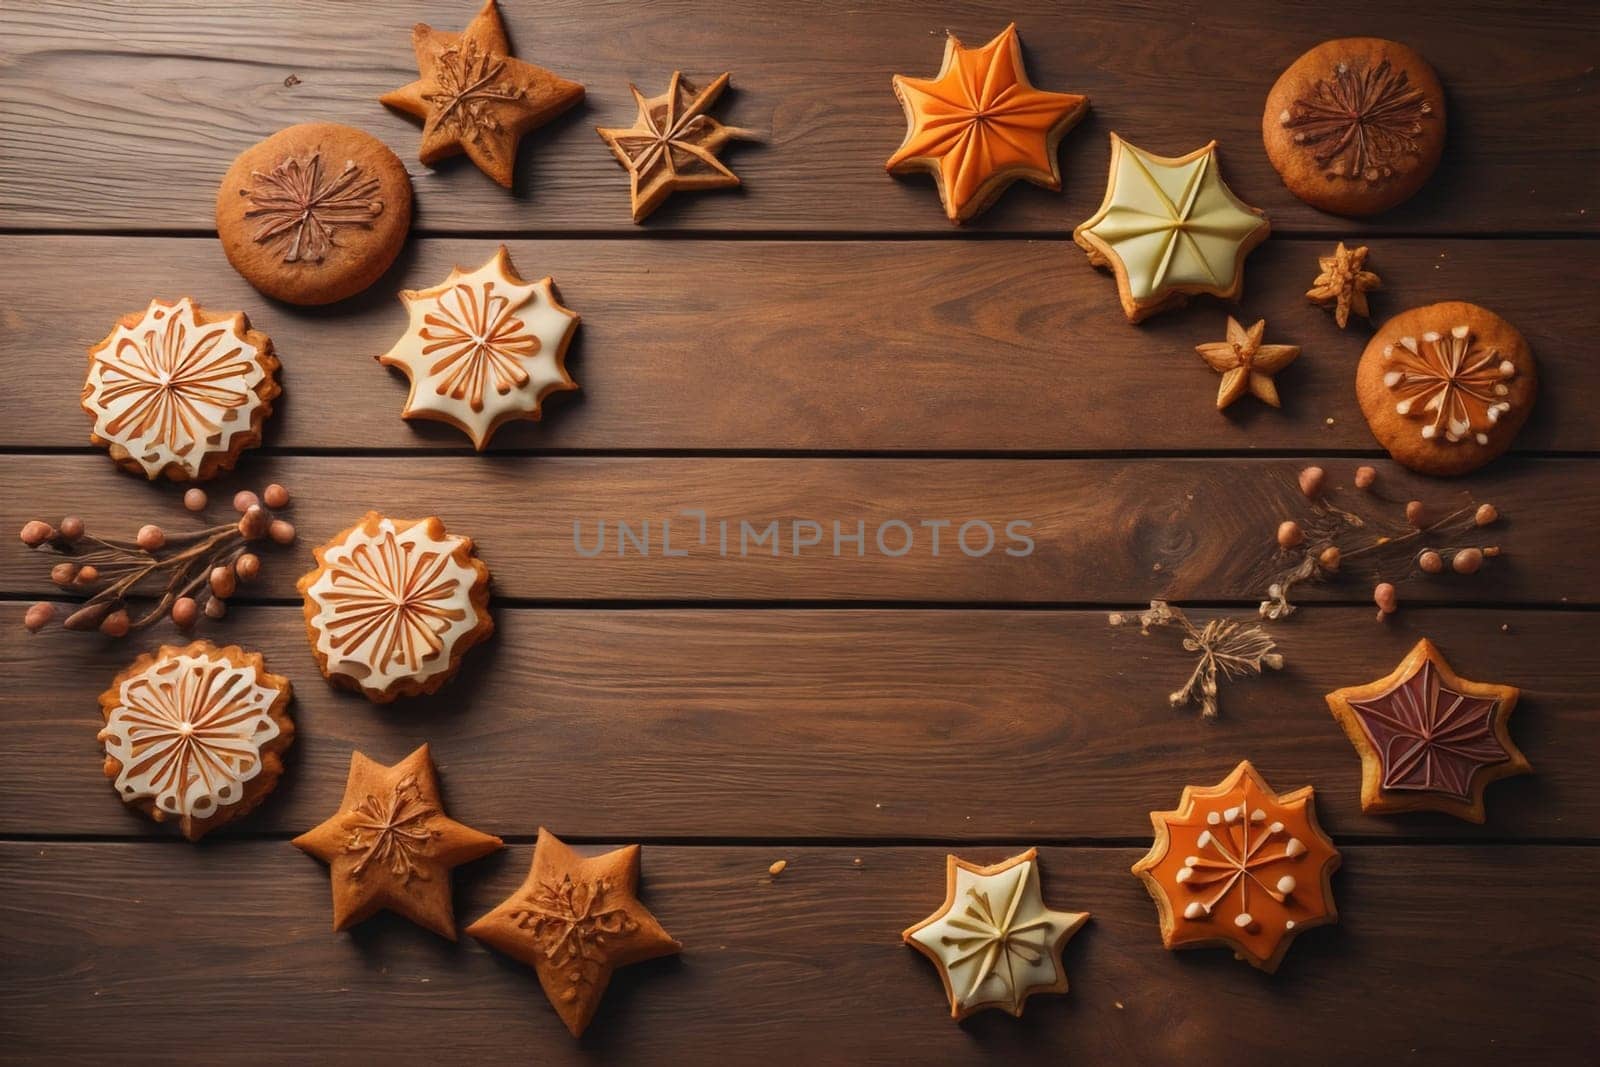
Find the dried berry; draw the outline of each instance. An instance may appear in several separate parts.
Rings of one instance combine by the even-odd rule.
[[[296,531],[294,526],[286,520],[276,519],[270,523],[269,534],[272,540],[281,545],[286,545],[292,543],[296,536]]]
[[[1373,466],[1360,466],[1355,473],[1354,483],[1357,488],[1368,489],[1376,482],[1377,472]]]
[[[246,490],[241,490],[234,495],[233,506],[236,511],[242,514],[246,513],[249,509],[261,503],[256,493]]]
[[[191,597],[180,597],[174,601],[171,610],[171,617],[174,623],[178,628],[186,630],[194,625],[198,618],[199,608],[196,600]]]
[[[1456,552],[1451,561],[1452,568],[1458,573],[1465,575],[1476,573],[1482,566],[1484,561],[1484,553],[1480,548],[1470,547]]]
[[[98,580],[100,576],[98,568],[93,565],[84,565],[79,570],[75,579],[76,583],[82,585],[86,585],[94,582]]]
[[[141,527],[136,538],[136,542],[140,548],[148,552],[154,552],[164,547],[166,539],[164,531],[158,526],[151,523]]]
[[[226,601],[220,598],[214,597],[206,602],[204,613],[207,617],[214,620],[223,618],[226,613]]]
[[[234,562],[234,571],[239,579],[247,582],[255,579],[260,574],[261,562],[259,557],[252,553],[245,553]]]
[[[186,509],[192,512],[198,512],[204,510],[208,502],[207,494],[202,488],[194,487],[187,490],[183,498],[183,502]]]
[[[1318,564],[1325,572],[1334,573],[1340,569],[1342,553],[1337,546],[1327,546],[1318,555]]]
[[[131,618],[126,610],[119,609],[107,615],[101,622],[99,628],[101,632],[110,637],[119,638],[125,636],[129,633],[131,625]]]
[[[54,605],[48,602],[37,602],[29,607],[26,611],[24,617],[25,628],[30,631],[37,631],[49,623],[55,615]]]
[[[51,580],[56,584],[62,586],[71,585],[76,579],[78,572],[78,565],[70,562],[63,562],[55,565],[51,571]]]
[[[1407,523],[1414,527],[1421,528],[1425,525],[1426,509],[1422,502],[1418,500],[1410,500],[1405,507],[1405,516]]]
[[[1476,526],[1482,527],[1497,522],[1499,515],[1497,508],[1491,504],[1484,504],[1479,506],[1474,516],[1474,522]]]
[[[263,502],[271,509],[285,509],[289,504],[290,498],[287,489],[280,484],[274,483],[267,486],[262,495]]]
[[[55,536],[55,531],[49,524],[39,520],[30,520],[21,528],[20,537],[23,543],[31,547],[36,547],[43,544]]]
[[[1398,604],[1396,589],[1393,584],[1385,582],[1375,586],[1373,593],[1373,600],[1378,609],[1377,617],[1381,619],[1397,610]]]
[[[1315,466],[1308,466],[1300,471],[1298,480],[1301,491],[1308,499],[1315,499],[1320,495],[1324,485],[1325,473],[1322,467]]]
[[[79,516],[64,516],[59,525],[60,536],[70,543],[78,541],[85,534],[85,523]]]
[[[1277,531],[1277,541],[1280,547],[1287,549],[1299,545],[1304,539],[1303,531],[1297,522],[1290,520],[1281,523]]]
[[[257,540],[266,535],[270,520],[268,512],[258,504],[252,504],[244,512],[237,525],[240,535],[248,540]]]
[[[225,598],[234,594],[236,587],[236,579],[233,570],[227,566],[217,566],[211,570],[208,580],[211,591],[216,597]]]
[[[1420,554],[1417,561],[1420,569],[1429,574],[1440,574],[1444,569],[1444,562],[1440,553],[1429,548]]]

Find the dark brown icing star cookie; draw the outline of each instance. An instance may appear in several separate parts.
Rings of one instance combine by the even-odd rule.
[[[1444,94],[1433,68],[1416,52],[1403,44],[1376,38],[1345,38],[1324,42],[1302,55],[1280,76],[1267,97],[1262,120],[1265,148],[1272,164],[1294,196],[1321,210],[1347,216],[1367,216],[1390,209],[1415,194],[1433,173],[1442,152],[1446,131]]]
[[[216,215],[218,234],[229,261],[244,278],[266,295],[299,305],[320,305],[343,299],[368,287],[386,271],[400,250],[410,225],[412,192],[404,165],[382,142],[357,129],[332,123],[310,123],[286,128],[240,154],[226,174],[218,193]]]

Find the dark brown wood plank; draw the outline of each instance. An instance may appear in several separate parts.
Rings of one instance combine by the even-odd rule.
[[[359,696],[333,691],[317,674],[298,609],[252,606],[201,633],[256,648],[295,682],[298,732],[288,777],[261,811],[232,829],[245,835],[300,833],[338,805],[352,748],[388,762],[429,741],[459,817],[502,835],[532,834],[542,821],[591,838],[626,833],[657,839],[787,838],[1136,840],[1149,835],[1148,810],[1175,802],[1184,783],[1218,781],[1240,758],[1251,758],[1280,790],[1312,783],[1329,832],[1359,838],[1600,839],[1600,800],[1592,786],[1600,666],[1589,651],[1600,636],[1600,616],[1588,613],[1410,610],[1379,626],[1363,608],[1314,607],[1273,631],[1289,661],[1286,671],[1226,686],[1219,721],[1166,704],[1192,665],[1173,636],[1109,630],[1100,612],[922,611],[498,611],[499,632],[437,696],[376,709]],[[1321,699],[1324,692],[1384,675],[1421,635],[1433,638],[1465,676],[1524,688],[1511,730],[1537,774],[1492,785],[1483,828],[1443,816],[1364,817],[1359,810],[1360,763]],[[172,833],[124,810],[100,772],[97,694],[140,650],[174,638],[170,628],[119,643],[52,630],[31,636],[9,622],[0,631],[9,684],[0,691],[0,725],[11,761],[29,773],[0,777],[0,834],[48,832],[166,838]],[[1004,790],[991,787],[997,773],[1018,779]]]
[[[296,495],[292,517],[302,534],[291,558],[274,558],[252,596],[290,597],[314,546],[359,519],[369,506],[401,516],[437,512],[452,530],[472,536],[493,573],[497,596],[549,600],[882,600],[1126,604],[1154,598],[1259,602],[1273,574],[1288,565],[1274,538],[1280,519],[1305,505],[1294,482],[1302,461],[1235,459],[1013,460],[268,456],[245,465],[252,488],[280,480]],[[1418,478],[1382,462],[1379,482],[1396,515],[1413,496],[1443,511],[1471,494],[1497,504],[1507,519],[1483,534],[1506,553],[1472,578],[1450,575],[1404,582],[1400,595],[1412,601],[1592,604],[1600,600],[1600,570],[1572,565],[1600,523],[1600,464],[1577,459],[1504,459],[1462,483]],[[129,534],[152,518],[182,530],[181,486],[152,487],[98,455],[52,455],[13,460],[0,468],[0,530],[16,531],[28,518],[80,513],[92,529]],[[14,541],[0,555],[0,593],[49,595],[48,562]],[[1373,581],[1352,562],[1337,581],[1309,587],[1304,598],[1366,601]],[[239,477],[212,484],[215,514],[224,514]],[[1325,461],[1331,477],[1347,485],[1356,461]],[[1031,551],[1004,532],[1012,522],[1034,543]],[[671,557],[664,555],[663,520],[670,520]],[[683,509],[707,513],[703,544],[698,521]],[[795,534],[821,542],[795,552]],[[945,522],[935,556],[931,523]],[[619,540],[617,522],[627,523],[635,541]],[[860,547],[843,539],[865,531]],[[648,521],[648,555],[640,532]]]
[[[1302,935],[1277,975],[1264,976],[1216,949],[1172,955],[1161,948],[1153,905],[1127,869],[1138,849],[1046,849],[1041,856],[1047,901],[1093,915],[1065,952],[1070,994],[1032,999],[1021,1022],[990,1011],[961,1026],[948,1019],[932,966],[899,943],[899,932],[942,900],[944,851],[937,848],[645,848],[643,900],[686,947],[682,956],[620,971],[590,1032],[576,1045],[560,1026],[530,971],[471,942],[454,945],[386,915],[345,936],[329,933],[326,871],[285,843],[238,843],[205,848],[53,843],[0,845],[0,896],[9,960],[0,982],[9,1057],[65,1063],[170,1062],[194,1056],[200,1034],[208,1057],[236,1062],[347,1058],[368,1062],[589,1062],[864,1063],[1123,1062],[1134,1057],[1205,1065],[1278,1064],[1288,1055],[1324,1061],[1584,1063],[1600,958],[1595,924],[1579,921],[1600,868],[1600,851],[1585,848],[1348,847],[1333,886],[1343,921]],[[456,896],[459,917],[472,919],[518,885],[531,849],[524,844],[462,870]],[[981,861],[1003,858],[1007,848],[960,849]],[[772,881],[766,865],[782,856],[790,866]]]
[[[378,105],[376,96],[415,77],[408,31],[417,19],[457,30],[477,4],[408,0],[360,14],[312,0],[217,4],[201,0],[132,5],[11,0],[0,15],[0,210],[8,227],[159,230],[212,227],[215,183],[238,151],[294,121],[335,120],[370,129],[411,162],[424,230],[636,232],[628,220],[626,182],[592,128],[631,119],[630,80],[654,92],[676,66],[701,75],[731,70],[736,91],[722,111],[726,120],[761,131],[765,144],[737,149],[732,164],[747,182],[741,194],[680,197],[652,218],[650,230],[948,232],[929,180],[891,180],[882,167],[905,131],[890,76],[935,72],[946,28],[977,45],[1016,20],[1038,85],[1090,95],[1093,111],[1062,147],[1063,194],[1015,188],[974,229],[1062,234],[1093,211],[1104,188],[1110,129],[1152,150],[1176,155],[1217,137],[1229,183],[1284,231],[1595,232],[1596,24],[1581,5],[1509,5],[1490,1],[1346,4],[1331,24],[1323,5],[1250,0],[1194,18],[1178,2],[1073,4],[1028,0],[934,12],[913,0],[795,5],[772,0],[729,5],[684,1],[643,5],[616,0],[504,5],[517,52],[588,86],[587,103],[528,140],[513,196],[459,160],[434,172],[415,162],[418,127]],[[1380,220],[1351,224],[1316,212],[1289,196],[1267,163],[1258,130],[1264,98],[1276,75],[1311,44],[1343,32],[1385,36],[1418,45],[1438,70],[1449,95],[1450,135],[1443,164],[1423,194]]]
[[[565,300],[585,317],[569,362],[584,391],[551,399],[545,421],[504,426],[493,441],[496,449],[613,449],[1026,451],[1377,448],[1354,399],[1354,366],[1371,333],[1361,325],[1344,332],[1303,297],[1327,241],[1274,240],[1255,255],[1242,316],[1268,314],[1271,337],[1303,346],[1303,356],[1279,378],[1285,409],[1242,402],[1225,415],[1214,412],[1216,376],[1192,351],[1195,343],[1222,337],[1226,309],[1210,300],[1130,329],[1116,304],[1113,283],[1058,245],[1038,242],[673,242],[517,241],[511,251],[525,274],[555,276]],[[244,310],[275,342],[287,395],[267,429],[268,447],[463,449],[468,438],[448,426],[400,420],[407,382],[373,361],[406,327],[396,290],[434,285],[455,264],[476,265],[493,250],[486,241],[423,240],[368,294],[334,310],[298,310],[263,300],[230,269],[215,241],[86,237],[0,238],[0,289],[10,294],[0,356],[28,364],[0,397],[0,447],[86,447],[89,422],[79,405],[85,349],[153,296],[192,295],[211,308]],[[1380,320],[1403,309],[1443,299],[1468,299],[1492,307],[1525,331],[1540,363],[1539,407],[1516,443],[1518,450],[1600,451],[1600,420],[1585,417],[1583,403],[1600,392],[1600,367],[1589,340],[1600,335],[1600,305],[1551,294],[1600,291],[1600,243],[1394,239],[1375,241],[1371,260],[1387,284],[1374,305]],[[95,285],[80,283],[92,263]]]

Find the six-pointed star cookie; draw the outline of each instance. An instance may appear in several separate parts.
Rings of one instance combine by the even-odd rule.
[[[382,364],[399,367],[412,381],[403,417],[447,421],[469,435],[478,451],[486,447],[498,426],[513,419],[541,419],[541,401],[551,393],[579,388],[565,369],[565,354],[580,317],[558,301],[550,276],[529,284],[518,275],[503,245],[486,264],[468,273],[457,266],[443,283],[426,290],[399,293],[409,313],[408,329],[389,351],[377,357]]]
[[[1364,318],[1370,317],[1367,293],[1381,287],[1381,279],[1377,274],[1364,268],[1369,249],[1364,245],[1352,249],[1339,242],[1333,255],[1319,257],[1320,272],[1305,296],[1315,304],[1333,308],[1336,325],[1341,329],[1345,328],[1352,312]]]
[[[387,908],[453,941],[456,937],[449,872],[455,867],[498,850],[504,842],[448,818],[443,812],[436,772],[426,743],[393,767],[376,763],[358,751],[353,753],[344,797],[337,813],[291,843],[330,865],[333,897],[333,929],[340,932]]]
[[[748,131],[721,124],[707,113],[729,84],[730,74],[722,73],[706,89],[698,90],[676,70],[665,93],[646,100],[636,86],[629,85],[639,112],[631,128],[597,128],[598,133],[630,176],[633,222],[641,222],[675,192],[723,188],[741,185],[740,180],[716,155],[730,140],[751,136]]]
[[[466,928],[468,934],[534,968],[553,1007],[574,1036],[579,1036],[590,1023],[614,971],[619,967],[679,952],[682,946],[671,938],[637,898],[640,869],[640,846],[633,845],[594,857],[582,857],[541,826],[529,874],[520,887],[492,911]]]
[[[1037,90],[1028,80],[1015,27],[1012,23],[988,44],[976,49],[965,48],[954,35],[948,36],[941,70],[932,80],[895,75],[892,86],[903,107],[908,127],[904,142],[885,164],[892,175],[924,170],[934,175],[948,218],[958,224],[986,209],[1011,183],[1021,178],[1054,191],[1061,187],[1057,150],[1061,137],[1086,114],[1089,102],[1085,96]]]
[[[1069,982],[1060,956],[1067,941],[1089,920],[1089,914],[1053,911],[1043,904],[1036,848],[994,865],[982,867],[950,854],[947,858],[947,896],[942,906],[926,919],[902,932],[904,941],[935,962],[950,1002],[952,1017],[959,1019],[985,1008],[998,1008],[1020,1018],[1026,998],[1036,992],[1066,992]]]
[[[1483,791],[1491,781],[1532,771],[1530,764],[1509,737],[1507,721],[1520,695],[1516,687],[1470,681],[1457,676],[1431,641],[1423,638],[1388,676],[1365,685],[1341,689],[1327,695],[1327,704],[1361,757],[1363,771],[1361,799],[1363,813],[1379,813],[1421,810],[1439,810],[1477,824],[1485,821]]]
[[[1301,350],[1296,346],[1263,343],[1265,320],[1259,320],[1247,331],[1230,315],[1227,320],[1226,341],[1196,345],[1196,351],[1214,370],[1223,375],[1217,397],[1217,410],[1224,409],[1247,393],[1274,407],[1281,407],[1273,376],[1299,356]]]
[[[478,167],[504,187],[511,187],[518,140],[526,133],[548,122],[583,98],[585,87],[510,56],[510,44],[495,1],[489,0],[461,34],[447,33],[419,23],[413,29],[413,42],[420,78],[379,98],[383,104],[425,120],[419,156],[425,165],[464,152]]]
[[[1106,195],[1097,213],[1074,229],[1074,241],[1085,249],[1092,265],[1110,268],[1116,276],[1121,303],[1129,322],[1137,322],[1157,312],[1181,305],[1191,294],[1207,293],[1230,301],[1241,295],[1245,257],[1268,236],[1271,226],[1261,211],[1241,202],[1220,178],[1214,141],[1187,155],[1174,158],[1158,156],[1133,146],[1112,132],[1112,153]]]
[[[1233,948],[1237,957],[1268,973],[1276,970],[1294,937],[1307,929],[1337,921],[1330,882],[1341,856],[1316,821],[1311,786],[1278,796],[1247,760],[1242,762],[1216,787],[1185,787],[1177,810],[1150,813],[1156,836],[1150,852],[1132,867],[1157,905],[1164,945],[1169,949],[1221,946]]]

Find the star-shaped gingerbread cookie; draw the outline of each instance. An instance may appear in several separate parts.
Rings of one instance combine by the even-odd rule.
[[[681,951],[681,944],[669,936],[637,897],[640,868],[640,846],[634,845],[593,857],[582,857],[541,826],[529,874],[520,887],[492,911],[466,928],[468,934],[534,968],[551,1003],[574,1037],[581,1035],[592,1019],[615,969]]]
[[[546,123],[584,98],[584,87],[511,56],[509,40],[495,1],[489,0],[462,33],[448,33],[420,23],[413,29],[413,42],[420,78],[379,98],[383,104],[425,120],[419,156],[425,165],[464,152],[482,171],[507,188],[511,187],[518,141],[525,134]]]
[[[941,908],[903,933],[903,940],[935,963],[949,1000],[952,1018],[960,1019],[985,1008],[998,1008],[1020,1018],[1026,999],[1035,993],[1068,991],[1068,979],[1060,956],[1068,940],[1089,920],[1089,913],[1055,912],[1043,904],[1036,848],[991,866],[980,866],[950,854],[947,858],[947,896]]]
[[[1012,182],[1022,179],[1051,190],[1061,189],[1057,151],[1061,138],[1088,112],[1089,100],[1085,96],[1036,90],[1028,80],[1014,23],[981,48],[968,49],[953,34],[947,38],[942,68],[932,80],[895,75],[892,86],[903,107],[908,127],[904,142],[885,164],[891,175],[926,170],[934,175],[948,218],[958,224],[986,210]]]
[[[1314,304],[1333,308],[1336,325],[1341,329],[1345,328],[1352,312],[1364,318],[1370,318],[1367,293],[1381,287],[1381,278],[1375,273],[1364,268],[1369,249],[1365,246],[1358,246],[1352,249],[1339,242],[1333,255],[1318,257],[1320,271],[1306,295]]]
[[[456,935],[451,898],[450,869],[503,848],[502,840],[452,820],[443,813],[438,780],[426,743],[395,765],[386,767],[354,751],[344,797],[337,812],[319,826],[293,839],[292,844],[331,866],[335,931],[345,930],[383,910],[391,910],[453,941]]]
[[[468,434],[477,450],[484,450],[499,425],[515,419],[541,419],[543,399],[552,393],[579,388],[565,369],[565,355],[580,317],[559,302],[550,276],[529,284],[518,275],[503,245],[487,263],[468,273],[457,266],[445,281],[429,289],[399,293],[409,315],[408,329],[389,351],[377,357],[383,365],[399,367],[411,380],[411,390],[401,417],[446,421]]]
[[[1196,351],[1214,370],[1223,375],[1219,388],[1216,405],[1221,411],[1248,393],[1273,407],[1280,407],[1281,403],[1274,379],[1277,373],[1299,356],[1299,346],[1263,343],[1265,320],[1259,320],[1246,331],[1233,316],[1227,318],[1226,341],[1196,345]]]
[[[723,125],[708,113],[729,83],[730,75],[724,72],[703,90],[696,89],[679,71],[673,71],[667,92],[646,100],[636,86],[629,85],[639,112],[630,128],[596,128],[630,178],[633,222],[641,222],[675,192],[725,188],[741,185],[740,179],[718,157],[718,152],[731,140],[752,136],[748,131]]]
[[[1423,638],[1390,674],[1369,684],[1341,689],[1327,695],[1327,704],[1361,757],[1363,767],[1361,801],[1365,814],[1434,809],[1480,825],[1485,819],[1483,791],[1493,780],[1531,772],[1531,765],[1509,737],[1507,721],[1520,696],[1517,687],[1470,681],[1456,675],[1432,641]]]
[[[1295,936],[1308,929],[1337,921],[1330,882],[1341,855],[1317,823],[1311,786],[1279,796],[1247,760],[1214,787],[1186,786],[1177,809],[1150,813],[1156,836],[1150,852],[1132,867],[1157,905],[1164,945],[1169,949],[1221,946],[1232,948],[1237,957],[1266,972],[1275,972]]]

